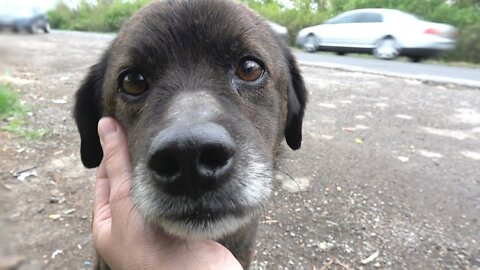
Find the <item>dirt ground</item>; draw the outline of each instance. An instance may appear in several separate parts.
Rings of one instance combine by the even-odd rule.
[[[310,101],[305,120],[304,144],[301,150],[294,152],[287,149],[281,158],[274,195],[261,224],[253,269],[480,269],[480,89],[438,84],[361,73],[302,66],[310,95]],[[23,103],[30,108],[30,127],[47,129],[49,133],[40,140],[29,140],[0,129],[0,263],[10,259],[21,261],[17,269],[90,269],[93,258],[90,229],[93,181],[94,171],[84,169],[79,158],[79,139],[71,114],[74,93],[89,66],[93,64],[111,39],[108,35],[55,32],[48,35],[16,35],[0,32],[0,82],[9,82],[19,94]],[[8,124],[4,118],[0,126]]]

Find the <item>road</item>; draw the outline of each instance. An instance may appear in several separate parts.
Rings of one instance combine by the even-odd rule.
[[[415,78],[417,79],[460,84],[480,87],[480,68],[461,67],[421,63],[417,63],[398,61],[388,61],[369,58],[352,57],[347,55],[343,56],[338,56],[334,54],[322,53],[307,53],[296,50],[295,54],[298,60],[305,64],[344,69],[348,70],[359,71],[403,77]]]
[[[278,160],[279,171],[275,176],[275,191],[262,216],[253,270],[306,269],[480,269],[480,88],[458,84],[433,83],[423,80],[308,65],[301,66],[310,96],[304,124],[304,142],[299,152],[285,149]],[[0,122],[0,228],[0,264],[3,256],[24,259],[20,269],[90,269],[93,251],[91,246],[90,223],[94,171],[83,169],[79,155],[79,139],[71,115],[74,94],[89,66],[95,63],[110,40],[102,35],[76,34],[56,32],[50,35],[0,35],[0,82],[9,82],[31,112],[27,118],[29,128],[50,130],[46,136],[37,140],[29,140],[2,130],[9,120]],[[33,173],[21,182],[13,173],[26,170]]]

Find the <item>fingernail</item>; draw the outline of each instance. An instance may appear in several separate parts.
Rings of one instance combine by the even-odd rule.
[[[104,139],[108,136],[117,132],[117,126],[112,119],[108,118],[101,118],[98,125],[98,130],[101,142],[103,144]]]

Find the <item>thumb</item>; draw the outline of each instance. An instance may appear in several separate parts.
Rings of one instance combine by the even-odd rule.
[[[130,190],[131,185],[130,181],[132,168],[128,149],[128,145],[126,136],[120,125],[111,117],[105,117],[100,120],[98,124],[98,131],[104,155],[102,163],[103,163],[106,175],[105,175],[108,180],[111,190],[110,195],[110,203],[116,198],[125,198]]]

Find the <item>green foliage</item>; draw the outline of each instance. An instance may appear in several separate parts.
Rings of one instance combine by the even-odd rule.
[[[443,56],[442,57],[443,60],[452,61],[458,61],[476,63],[480,63],[480,23],[464,27],[459,30],[458,35],[457,41],[457,45],[456,49],[451,51]]]
[[[119,29],[122,25],[133,13],[139,9],[149,1],[141,0],[127,2],[123,2],[117,0],[110,6],[106,7],[107,11],[106,15],[106,19],[109,29],[116,30],[114,29]]]
[[[55,9],[49,12],[49,19],[52,27],[61,29],[87,31],[108,32],[114,32],[118,31],[124,22],[136,11],[150,1],[148,0],[134,0],[130,1],[114,0],[100,0],[96,3],[91,3],[90,1],[82,0],[77,7],[73,9],[67,6],[64,2],[60,1]]]
[[[52,27],[59,29],[71,29],[70,24],[74,17],[74,13],[73,12],[65,3],[61,2],[57,5],[56,9],[49,12],[49,20]]]
[[[298,6],[294,8],[287,8],[279,4],[275,1],[270,1],[263,3],[259,1],[248,1],[249,7],[253,9],[265,18],[287,27],[289,32],[290,44],[294,44],[296,34],[301,29],[312,25],[319,24],[328,19],[328,15],[324,12],[318,12],[309,6]]]

